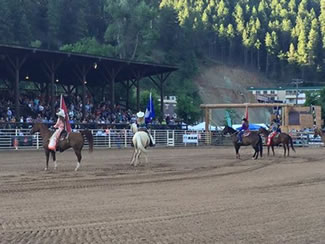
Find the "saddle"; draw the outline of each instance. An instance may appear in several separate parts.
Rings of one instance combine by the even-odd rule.
[[[140,127],[139,129],[138,127],[138,131],[142,131],[147,133],[149,137],[150,142],[149,146],[152,147],[154,146],[153,142],[151,138],[151,136],[147,128]],[[133,143],[131,143],[131,144],[133,148]]]
[[[59,141],[61,141],[68,138],[68,134],[69,135],[67,131],[65,130],[63,130],[60,135],[59,137]]]
[[[63,130],[60,135],[59,138],[58,142],[57,143],[57,150],[59,150],[61,152],[65,151],[67,148],[68,143],[69,145],[69,141],[68,137],[70,133],[69,133],[65,130]]]
[[[248,131],[244,133],[243,136],[244,137],[246,137],[250,135],[251,133],[252,132]]]

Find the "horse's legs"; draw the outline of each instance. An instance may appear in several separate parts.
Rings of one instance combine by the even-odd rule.
[[[44,170],[47,171],[48,169],[49,157],[49,153],[50,153],[48,149],[45,149],[46,161],[46,166]]]
[[[148,157],[147,153],[144,153],[145,159],[145,163],[148,164]]]
[[[253,145],[253,150],[254,148],[255,152],[252,158],[255,160],[258,159],[258,153],[259,151],[258,144],[254,146]]]
[[[76,147],[76,149],[74,148],[75,153],[77,157],[78,162],[77,163],[75,170],[76,172],[80,167],[81,160],[82,158],[81,153],[81,149],[77,149]]]
[[[272,147],[272,151],[274,157],[275,156],[274,147],[274,145],[270,146]]]
[[[239,150],[240,146],[236,145],[235,144],[236,158],[240,159],[240,157]]]
[[[288,158],[289,157],[289,153],[290,149],[289,142],[285,145],[287,145],[287,151],[288,149],[287,153]]]
[[[56,152],[55,151],[51,151],[52,158],[54,163],[54,170],[58,169],[57,168],[56,156]]]
[[[134,165],[136,152],[138,150],[135,149],[133,153],[130,165]]]
[[[270,153],[270,146],[269,144],[267,148],[268,150],[268,157]]]
[[[284,157],[286,157],[286,144],[283,144],[284,152]]]
[[[135,162],[134,166],[138,166],[136,165],[140,164],[140,160],[139,160],[141,152],[140,148],[139,150],[138,148],[135,156]]]

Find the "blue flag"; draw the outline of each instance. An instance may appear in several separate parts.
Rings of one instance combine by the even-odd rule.
[[[150,123],[155,117],[155,113],[153,101],[151,92],[149,98],[149,99],[145,113],[145,119],[146,123]]]

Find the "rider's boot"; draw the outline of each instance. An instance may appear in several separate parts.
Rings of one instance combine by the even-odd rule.
[[[154,147],[155,146],[155,142],[152,136],[148,133],[150,140],[150,147]]]

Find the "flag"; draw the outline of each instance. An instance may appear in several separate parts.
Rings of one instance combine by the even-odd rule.
[[[65,114],[65,127],[67,132],[70,133],[72,131],[69,119],[68,110],[63,97],[61,93],[60,104],[60,108],[64,110]]]
[[[155,117],[155,113],[153,101],[151,92],[150,94],[149,99],[145,113],[145,117],[146,123],[148,123],[152,121]]]
[[[249,119],[248,110],[248,106],[246,106],[245,117],[248,122]]]
[[[230,115],[230,114],[226,109],[225,114],[225,118],[227,125],[227,126],[232,127],[232,123]]]

